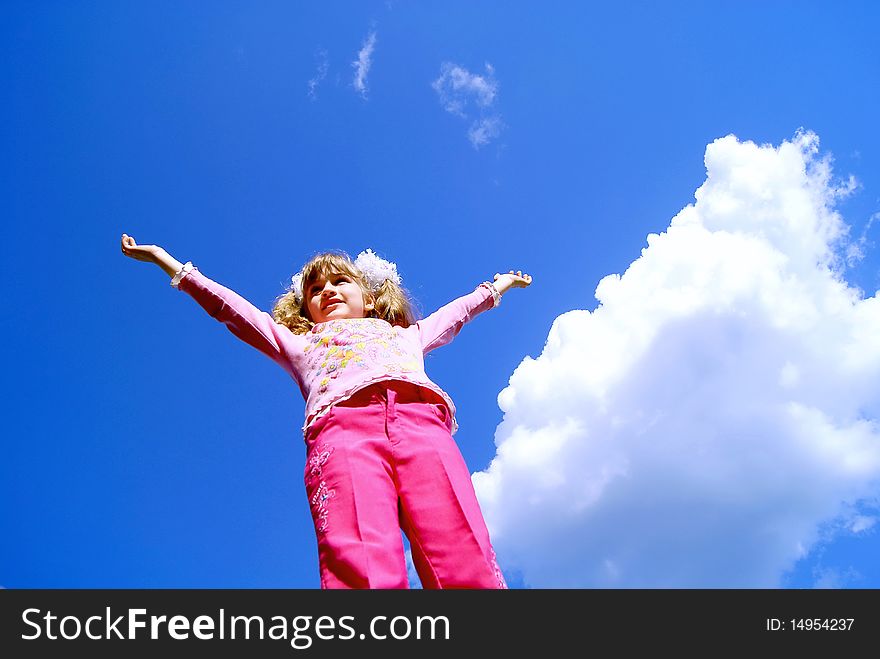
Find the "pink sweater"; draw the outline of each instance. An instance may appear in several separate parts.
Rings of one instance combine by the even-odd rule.
[[[434,392],[448,405],[452,419],[452,432],[456,432],[455,407],[449,396],[425,375],[424,354],[451,341],[469,320],[494,305],[492,292],[482,285],[474,291],[451,302],[408,328],[393,326],[386,321],[372,318],[333,320],[317,324],[306,334],[295,334],[233,291],[213,281],[194,269],[181,278],[177,287],[192,296],[212,317],[225,324],[231,332],[275,361],[297,382],[306,402],[304,430],[320,415],[366,386],[379,381],[400,380],[412,383]]]

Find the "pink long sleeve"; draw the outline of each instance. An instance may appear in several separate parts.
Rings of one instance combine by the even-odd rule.
[[[425,353],[451,342],[465,324],[482,312],[495,306],[492,292],[484,286],[479,286],[476,290],[445,305],[424,319],[416,322],[423,351]]]
[[[244,298],[193,269],[189,272],[181,271],[177,287],[191,296],[214,318],[225,324],[234,335],[259,350],[284,368],[297,383],[306,401],[306,420],[303,429],[333,405],[348,398],[362,388],[372,383],[388,380],[406,381],[433,391],[447,404],[452,416],[452,432],[456,431],[455,407],[450,397],[428,377],[424,370],[424,353],[451,342],[467,321],[494,305],[493,292],[482,286],[442,307],[423,320],[405,329],[376,318],[339,319],[316,324],[304,335],[294,334],[286,327],[275,322],[271,315],[258,309]]]
[[[183,277],[178,284],[178,288],[193,297],[208,313],[212,317],[225,324],[233,334],[266,355],[281,366],[302,386],[298,372],[298,361],[306,344],[305,339],[293,333],[286,327],[275,322],[270,314],[259,309],[235,292],[208,278],[195,269]]]

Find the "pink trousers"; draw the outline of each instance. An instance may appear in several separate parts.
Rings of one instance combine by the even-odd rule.
[[[322,588],[408,588],[408,582],[401,528],[409,538],[414,564],[424,588],[505,588],[466,464],[451,435],[448,408],[431,391],[406,383],[396,381],[373,384],[333,407],[310,425],[306,433],[307,455],[305,481],[317,536]]]

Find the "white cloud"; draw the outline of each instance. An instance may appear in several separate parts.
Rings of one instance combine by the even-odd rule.
[[[856,515],[850,522],[849,530],[853,533],[856,534],[862,533],[869,530],[875,526],[877,521],[876,517],[861,515]]]
[[[474,74],[462,67],[450,62],[443,62],[440,75],[432,84],[432,88],[437,92],[440,103],[446,111],[471,122],[468,137],[474,147],[478,148],[486,144],[500,134],[503,125],[494,107],[498,91],[498,83],[494,76],[494,69],[489,63],[485,64],[485,75]]]
[[[866,250],[873,246],[873,242],[868,240],[868,235],[872,226],[880,217],[880,213],[874,213],[869,219],[859,239],[848,245],[845,254],[846,261],[849,266],[853,266],[863,259],[866,253]]]
[[[494,69],[487,62],[486,66],[487,76],[483,76],[471,73],[466,69],[449,62],[444,62],[441,66],[441,76],[432,83],[432,87],[438,93],[441,103],[448,112],[462,116],[471,103],[483,108],[491,106],[495,99],[497,92],[497,82],[494,78]]]
[[[468,133],[468,137],[475,148],[485,145],[500,134],[501,126],[500,118],[495,117],[491,117],[478,120],[473,123]]]
[[[315,76],[308,81],[308,95],[313,100],[317,98],[317,89],[320,84],[326,77],[329,67],[328,51],[321,49],[316,54],[316,58],[318,61],[318,68]]]
[[[814,579],[813,587],[817,589],[841,589],[857,583],[863,577],[860,573],[851,567],[844,570],[833,568],[820,568],[814,571],[813,575]]]
[[[775,587],[787,571],[822,540],[822,530],[835,520],[839,529],[867,528],[857,512],[859,501],[877,496],[880,462],[880,301],[848,286],[839,273],[848,229],[833,204],[853,186],[834,183],[830,158],[818,156],[818,137],[803,131],[778,147],[738,141],[733,135],[715,141],[706,148],[707,179],[663,233],[648,236],[648,245],[622,275],[610,275],[598,282],[595,311],[572,310],[555,319],[540,357],[523,359],[498,399],[505,416],[496,431],[497,456],[474,480],[502,564],[534,587]]]
[[[358,92],[366,99],[367,89],[367,77],[372,64],[372,56],[375,46],[377,34],[376,31],[371,31],[358,54],[358,59],[351,64],[355,69],[355,73],[353,85]]]

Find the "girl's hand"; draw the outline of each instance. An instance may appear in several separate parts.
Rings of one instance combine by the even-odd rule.
[[[136,260],[155,263],[158,263],[158,256],[165,250],[155,245],[138,245],[135,241],[133,237],[123,234],[121,243],[122,253],[127,256]]]
[[[523,274],[521,270],[516,272],[512,270],[508,273],[502,274],[495,273],[494,278],[494,284],[499,293],[502,294],[511,288],[524,288],[530,285],[532,281],[532,277],[528,274]]]
[[[133,237],[123,234],[121,246],[123,254],[136,260],[148,262],[156,264],[167,274],[173,278],[181,269],[184,265],[170,255],[165,249],[156,245],[137,245]]]

